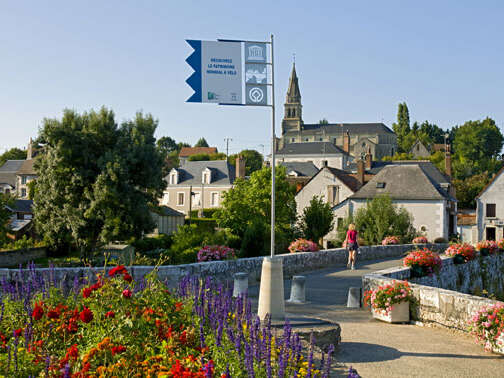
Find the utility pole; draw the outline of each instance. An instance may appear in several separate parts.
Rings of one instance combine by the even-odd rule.
[[[223,139],[226,143],[226,158],[230,157],[229,156],[229,141],[232,141],[232,138],[227,137]]]

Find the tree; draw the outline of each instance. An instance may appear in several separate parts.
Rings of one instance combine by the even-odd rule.
[[[35,166],[38,176],[34,200],[35,218],[37,230],[52,247],[57,248],[69,243],[79,249],[83,260],[87,261],[91,253],[106,243],[140,237],[143,233],[151,231],[154,225],[148,208],[155,205],[165,186],[161,173],[162,157],[155,144],[154,133],[158,123],[151,115],[136,114],[135,119],[123,123],[118,127],[112,111],[103,107],[97,112],[92,110],[88,113],[79,114],[71,110],[65,110],[62,119],[45,119],[38,139],[45,145],[44,152],[37,160]]]
[[[12,203],[12,198],[6,194],[0,193],[0,248],[7,242],[7,235],[6,237],[7,229],[7,224],[10,218],[11,212],[5,207]]]
[[[226,160],[226,154],[224,153],[218,153],[210,154],[200,153],[202,154],[197,154],[189,156],[188,161],[205,161],[222,160]]]
[[[263,156],[258,151],[246,149],[247,150],[243,150],[237,154],[231,155],[228,158],[228,162],[235,167],[236,163],[236,158],[241,155],[245,162],[245,174],[249,177],[252,173],[261,169],[263,165]]]
[[[454,179],[453,184],[456,190],[456,195],[458,202],[457,207],[461,209],[466,208],[470,208],[475,209],[476,205],[475,198],[488,183],[491,180],[487,172],[471,176],[465,179]]]
[[[195,147],[209,147],[209,146],[206,140],[202,137],[203,138],[200,138],[194,146]]]
[[[178,148],[177,144],[173,138],[166,136],[159,138],[156,143],[157,148],[165,159],[168,155],[170,153],[177,150]]]
[[[358,209],[354,216],[355,223],[360,235],[368,244],[373,245],[380,244],[385,236],[398,236],[402,242],[409,242],[415,237],[416,233],[413,227],[411,214],[405,208],[398,208],[392,202],[391,198],[387,195],[381,195],[367,202],[366,206]]]
[[[300,221],[300,228],[306,239],[308,239],[318,243],[321,239],[331,231],[334,225],[334,217],[330,205],[324,201],[322,197],[314,196],[311,200],[309,205],[303,211]]]
[[[322,125],[328,125],[329,123],[327,119],[326,118],[322,118],[324,119],[319,120],[319,124]]]
[[[27,156],[27,152],[18,148],[12,148],[0,155],[0,166],[1,166],[8,160],[25,160]]]
[[[215,213],[219,226],[231,229],[232,233],[242,238],[248,227],[262,225],[266,231],[269,226],[271,215],[271,167],[265,167],[253,173],[248,180],[242,179],[236,179],[234,187],[224,194],[222,208]],[[285,167],[276,167],[276,204],[275,208],[276,218],[276,234],[279,241],[278,245],[279,249],[283,247],[282,243],[289,238],[296,220],[295,188],[287,183]]]
[[[411,132],[410,125],[409,111],[406,102],[398,104],[397,122],[392,125],[393,129],[397,136],[398,146],[399,152],[408,152],[404,148],[404,138]]]

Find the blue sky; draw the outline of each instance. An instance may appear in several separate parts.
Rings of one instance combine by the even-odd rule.
[[[361,1],[357,2],[341,1],[173,1],[0,1],[0,152],[9,147],[26,145],[30,135],[35,137],[44,117],[60,117],[64,107],[84,111],[104,105],[113,109],[119,121],[130,118],[140,109],[159,119],[158,137],[168,135],[179,141],[194,143],[202,136],[223,151],[225,137],[231,137],[230,152],[247,148],[269,151],[271,114],[268,108],[235,107],[184,103],[193,92],[184,81],[193,72],[184,61],[192,50],[185,42],[186,38],[209,40],[220,38],[266,40],[272,32],[275,36],[276,91],[278,135],[286,92],[294,52],[302,97],[304,122],[311,124],[325,117],[331,122],[383,122],[390,126],[395,120],[398,102],[406,101],[409,107],[411,120],[428,120],[446,128],[473,119],[493,117],[501,128],[504,124],[503,30],[504,4],[500,1]]]

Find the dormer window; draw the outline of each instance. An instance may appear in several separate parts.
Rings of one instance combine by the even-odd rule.
[[[172,185],[177,185],[179,181],[179,174],[177,170],[176,169],[172,169],[170,172],[169,177],[169,184]]]
[[[212,177],[212,173],[210,169],[208,168],[206,168],[202,173],[202,183],[205,184],[210,184],[211,182]]]

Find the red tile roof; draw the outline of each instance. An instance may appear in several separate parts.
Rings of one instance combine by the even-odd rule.
[[[215,147],[183,147],[179,153],[179,157],[188,157],[197,154],[213,154],[217,153],[217,148]]]

